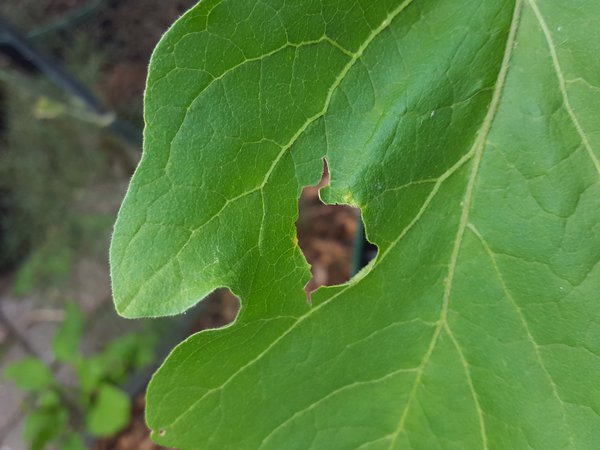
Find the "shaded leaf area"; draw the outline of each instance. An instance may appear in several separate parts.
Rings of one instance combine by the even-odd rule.
[[[544,1],[312,0],[296,2],[206,0],[187,12],[163,38],[153,57],[146,96],[145,150],[116,224],[111,256],[116,309],[129,318],[181,313],[217,287],[226,286],[241,298],[242,308],[235,324],[224,329],[196,334],[178,346],[157,373],[149,386],[147,419],[157,442],[179,448],[390,448],[597,448],[600,439],[599,355],[597,292],[600,288],[600,200],[597,117],[600,110],[600,63],[595,55],[600,35],[593,23],[600,14],[600,3],[588,0],[569,5]],[[319,182],[323,157],[329,162],[330,186],[321,192],[324,201],[361,207],[369,239],[380,248],[375,262],[347,284],[317,290],[307,305],[302,288],[311,275],[295,240],[296,201],[303,187]]]

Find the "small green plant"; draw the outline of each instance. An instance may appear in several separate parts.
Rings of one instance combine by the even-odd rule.
[[[218,287],[228,286],[240,299],[242,307],[234,325],[193,335],[174,350],[152,379],[147,392],[147,420],[157,443],[182,449],[600,449],[600,41],[599,0],[204,0],[177,21],[160,42],[151,61],[145,101],[145,152],[122,206],[113,235],[111,258],[115,308],[127,318],[179,314]],[[324,202],[360,207],[369,239],[379,247],[377,258],[348,284],[318,289],[308,304],[303,289],[311,274],[295,238],[298,196],[304,187],[318,183],[325,158],[328,163],[331,184],[320,192]]]
[[[62,450],[72,450],[85,449],[83,436],[101,437],[110,436],[118,432],[130,422],[130,399],[118,386],[132,370],[144,367],[154,359],[153,339],[144,334],[130,334],[112,340],[103,351],[89,356],[83,356],[79,349],[84,330],[84,316],[75,303],[68,303],[65,318],[57,330],[52,347],[56,363],[52,369],[38,357],[29,357],[13,363],[5,370],[5,377],[15,383],[18,388],[28,393],[29,397],[25,405],[27,412],[23,435],[32,450],[41,450],[51,443],[58,444]],[[68,368],[76,373],[77,385],[63,384],[54,375],[60,368]]]

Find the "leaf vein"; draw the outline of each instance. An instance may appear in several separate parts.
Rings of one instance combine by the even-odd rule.
[[[487,436],[483,411],[474,384],[468,362],[458,341],[447,322],[444,325],[445,330],[456,349],[465,372],[469,389],[473,399],[477,413],[480,425],[480,432],[484,449],[488,449]]]
[[[563,73],[555,46],[550,31],[540,10],[535,0],[527,0],[538,22],[546,40],[552,61],[553,66],[559,82],[559,86],[564,105],[571,120],[597,172],[600,174],[600,162],[596,156],[588,139],[571,105],[566,86],[567,83]]]
[[[401,373],[410,373],[416,371],[416,368],[403,368],[395,370],[375,379],[354,382],[343,386],[332,391],[306,407],[298,411],[275,428],[260,442],[258,449],[262,448],[276,433],[279,430],[283,428],[295,419],[308,411],[315,409],[320,404],[342,392],[348,391],[361,386],[376,384],[393,377]]]
[[[303,126],[296,132],[288,144],[283,147],[282,150],[273,162],[264,179],[259,189],[264,187],[274,169],[285,153],[310,125],[326,113],[333,94],[348,72],[376,37],[390,25],[395,18],[411,4],[413,0],[405,0],[394,10],[387,17],[371,34],[360,47],[355,54],[355,57],[344,68],[330,89],[325,102],[323,110],[307,120]],[[340,291],[325,302],[312,309],[306,314],[302,316],[277,338],[264,350],[260,353],[252,360],[243,366],[236,372],[231,375],[221,386],[210,391],[198,399],[188,408],[175,417],[168,425],[172,426],[175,424],[188,412],[203,400],[209,393],[223,388],[240,373],[263,357],[301,322],[305,320],[334,298],[353,285],[349,284],[346,288]],[[440,183],[449,176],[451,169],[440,178]],[[420,213],[429,205],[428,201],[423,207]],[[407,228],[411,227],[416,220],[414,220]]]
[[[509,31],[503,58],[498,75],[491,101],[487,112],[472,148],[468,154],[473,154],[472,170],[468,180],[462,204],[462,212],[449,263],[447,281],[445,286],[441,310],[437,328],[433,334],[428,348],[419,367],[418,373],[409,398],[400,418],[399,423],[389,447],[391,450],[395,445],[398,437],[405,428],[405,423],[424,371],[432,355],[442,330],[447,320],[448,307],[459,255],[465,230],[467,225],[470,212],[474,189],[488,135],[491,129],[499,105],[511,59],[521,14],[523,0],[516,0],[513,16]]]
[[[561,407],[562,417],[567,429],[569,428],[563,402],[558,393],[557,387],[553,379],[545,365],[543,358],[540,352],[540,346],[534,338],[522,309],[516,301],[509,289],[506,283],[498,265],[495,254],[483,236],[471,222],[466,226],[477,238],[480,242],[484,250],[489,257],[505,295],[518,314],[519,320],[521,323],[529,341],[533,347],[535,355],[540,367],[546,375],[554,397]],[[568,434],[570,448],[575,448],[571,434]]]

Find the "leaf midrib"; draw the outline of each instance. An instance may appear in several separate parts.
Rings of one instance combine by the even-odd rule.
[[[520,20],[524,0],[516,0],[514,10],[503,57],[491,101],[488,110],[473,146],[469,153],[473,154],[472,166],[462,204],[461,216],[451,255],[444,291],[443,302],[438,321],[438,326],[434,332],[428,348],[421,363],[410,394],[396,430],[393,434],[390,442],[389,449],[393,448],[399,436],[404,429],[406,419],[420,383],[424,371],[432,355],[442,331],[445,327],[449,335],[453,336],[447,321],[447,316],[450,297],[452,291],[454,278],[463,238],[468,222],[475,184],[478,174],[486,142],[499,106],[510,64]],[[469,386],[479,418],[482,442],[484,450],[488,448],[483,413],[472,382],[469,372],[465,366]]]

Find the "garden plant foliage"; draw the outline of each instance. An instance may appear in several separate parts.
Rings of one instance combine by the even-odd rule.
[[[242,310],[232,326],[195,334],[177,347],[154,376],[147,394],[147,420],[157,442],[183,449],[261,448],[462,449],[592,449],[600,447],[600,264],[600,58],[600,2],[536,0],[297,0],[202,0],[165,34],[152,57],[146,95],[144,155],[125,199],[113,234],[111,261],[117,311],[128,317],[180,314],[216,288],[227,286],[241,299]],[[346,285],[318,289],[309,305],[302,289],[311,274],[294,236],[298,197],[303,187],[319,181],[325,157],[332,181],[321,193],[324,202],[361,207],[369,239],[379,247],[377,259]]]
[[[85,317],[82,310],[72,301],[66,305],[64,319],[57,329],[52,342],[53,368],[40,358],[32,356],[12,362],[4,369],[4,377],[12,382],[22,391],[28,394],[28,398],[22,403],[26,412],[22,435],[28,445],[29,450],[42,450],[50,447],[65,450],[83,450],[87,447],[82,436],[108,437],[121,431],[130,421],[130,401],[127,393],[117,387],[131,371],[146,367],[154,358],[154,344],[152,335],[139,333],[116,337],[101,351],[85,357],[80,350],[81,343],[85,327]],[[65,381],[54,373],[75,373],[76,383]]]

